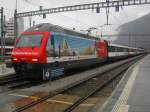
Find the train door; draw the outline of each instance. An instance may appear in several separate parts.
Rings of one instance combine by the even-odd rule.
[[[56,34],[52,34],[51,37],[49,37],[47,44],[46,50],[47,58],[47,63],[48,67],[45,67],[44,71],[43,69],[43,80],[49,80],[47,79],[57,77],[64,74],[64,69],[61,65],[61,48],[60,48],[62,43],[62,39],[64,38],[60,38],[62,37]]]
[[[48,38],[46,49],[46,55],[48,59],[50,57],[51,59],[54,55],[55,50],[54,52],[54,46],[53,37],[52,36]]]

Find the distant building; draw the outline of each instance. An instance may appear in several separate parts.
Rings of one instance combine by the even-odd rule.
[[[6,33],[5,37],[8,38],[10,38],[14,39],[14,18],[10,18],[7,22],[6,20]],[[19,18],[18,21],[18,35],[22,33],[24,30],[24,22],[23,18]]]

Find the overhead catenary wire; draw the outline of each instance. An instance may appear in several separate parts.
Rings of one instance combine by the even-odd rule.
[[[109,12],[110,16],[112,16],[117,23],[119,22],[120,25],[124,23],[117,17],[110,12],[110,14]]]
[[[58,14],[64,17],[69,18],[75,21],[85,25],[90,27],[94,27],[90,25],[79,20],[72,17],[61,14]]]
[[[31,5],[38,7],[42,6],[38,4],[30,1],[31,0],[24,0],[22,1],[26,2]]]
[[[124,9],[125,8],[121,7],[122,12],[124,15],[128,23],[130,20],[128,16],[124,10]]]

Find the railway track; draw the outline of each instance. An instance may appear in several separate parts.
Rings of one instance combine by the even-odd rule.
[[[136,58],[134,59],[124,63],[121,65],[115,66],[115,67],[100,74],[94,75],[90,78],[82,82],[76,83],[78,84],[68,86],[68,88],[65,88],[61,90],[56,91],[52,93],[49,93],[49,95],[47,95],[41,98],[37,98],[37,100],[33,102],[18,108],[12,112],[20,112],[25,111],[29,112],[36,109],[35,108],[39,109],[38,108],[38,106],[44,102],[51,101],[49,102],[54,101],[53,98],[63,94],[67,95],[69,93],[70,95],[70,91],[72,91],[77,90],[78,92],[80,88],[80,90],[84,90],[88,88],[88,93],[87,91],[82,93],[82,95],[74,99],[75,100],[60,111],[59,112],[63,111],[64,112],[70,112],[77,108],[83,102],[95,94],[100,91],[107,86],[112,82],[119,76],[129,67],[138,60],[140,59],[138,58]],[[89,85],[89,84],[93,85],[89,88],[87,85]],[[60,108],[56,106],[55,108],[57,109]],[[50,110],[50,105],[49,108],[48,106],[49,110]],[[75,92],[71,92],[73,93]],[[54,106],[53,109],[54,110]],[[52,111],[54,112],[56,111]]]
[[[31,82],[32,81],[25,80],[23,81],[16,82],[9,84],[11,85],[6,86],[9,88],[13,88],[25,86],[26,84],[30,84]]]
[[[94,81],[94,87],[92,82],[92,86],[89,92],[82,96],[77,100],[70,106],[65,109],[64,112],[70,112],[74,110],[76,108],[86,100],[97,93],[98,92],[105,88],[106,87],[122,74],[131,64],[127,65],[129,64],[126,64],[120,67],[118,67],[118,68],[108,72],[109,73],[105,73],[100,76],[96,77],[98,79]],[[103,79],[105,79],[105,81],[102,81]],[[100,79],[101,81],[100,83],[99,81]],[[91,81],[87,82],[87,83],[91,83],[89,82]],[[113,74],[111,73],[114,72]],[[107,80],[106,78],[107,76]],[[84,86],[83,88],[85,88]],[[111,75],[113,76],[110,76]]]
[[[0,80],[0,94],[3,93],[10,91],[11,91],[17,88],[17,89],[25,86],[26,84],[26,86],[32,83],[31,81],[26,79],[27,78],[21,77],[17,76],[19,75],[13,74],[12,76],[6,77],[5,78]]]
[[[0,81],[0,86],[9,84],[15,82],[16,82],[23,79],[24,78],[20,77],[19,76],[14,74],[14,76],[13,77],[9,77],[4,79]]]

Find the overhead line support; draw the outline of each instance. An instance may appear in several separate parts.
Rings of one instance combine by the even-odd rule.
[[[38,15],[49,14],[62,12],[75,11],[80,10],[95,9],[99,7],[100,8],[114,7],[119,6],[124,6],[137,5],[150,4],[150,0],[126,0],[120,1],[116,0],[116,1],[103,2],[95,3],[84,4],[69,6],[60,7],[47,9],[40,10],[27,12],[19,13],[16,14],[17,19],[18,18],[21,17],[25,17]]]

